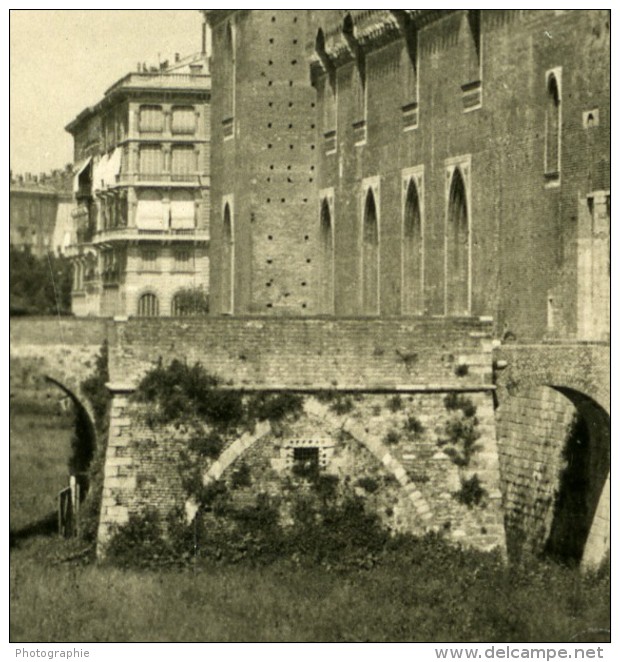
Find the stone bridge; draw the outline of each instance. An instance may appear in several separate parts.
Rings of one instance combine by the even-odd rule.
[[[82,392],[81,383],[94,373],[97,358],[109,332],[110,322],[105,320],[64,318],[12,318],[10,324],[10,354],[11,382],[16,383],[25,383],[31,380],[44,380],[54,385],[87,413],[92,427],[94,419],[92,408],[88,400]]]
[[[150,366],[176,358],[192,363],[198,361],[239,390],[324,390],[394,394],[438,394],[455,391],[494,398],[497,411],[488,425],[488,476],[493,474],[493,463],[498,464],[504,524],[509,550],[565,552],[587,565],[596,565],[609,550],[610,363],[608,343],[578,343],[500,344],[492,341],[490,320],[401,320],[218,318],[203,320],[134,320],[119,322],[95,319],[12,319],[10,332],[12,378],[35,373],[56,385],[92,416],[91,408],[79,385],[92,373],[103,342],[108,341],[110,382],[117,406],[112,412],[109,454],[126,452],[112,435],[122,437],[132,424],[124,416],[126,397]],[[127,458],[108,458],[112,478],[119,481]]]
[[[508,549],[528,548],[535,552],[547,551],[581,560],[585,566],[595,566],[610,550],[610,344],[600,342],[552,342],[540,344],[506,344],[495,351],[496,379],[498,446]]]

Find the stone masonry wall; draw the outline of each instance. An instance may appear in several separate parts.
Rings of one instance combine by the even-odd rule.
[[[550,532],[561,472],[565,465],[563,453],[568,432],[576,409],[563,395],[545,386],[528,390],[517,397],[510,398],[498,411],[498,427],[501,432],[498,441],[499,458],[502,481],[504,514],[509,545],[539,552],[543,549]]]
[[[490,392],[468,394],[469,403],[475,408],[476,428],[480,435],[470,461],[466,466],[458,467],[445,451],[446,423],[463,418],[463,412],[446,407],[446,393],[356,394],[333,394],[332,399],[318,399],[309,394],[303,396],[303,411],[299,418],[257,424],[253,432],[230,434],[219,458],[214,461],[195,459],[202,473],[204,485],[215,479],[223,480],[232,491],[234,502],[241,505],[253,504],[259,494],[267,494],[279,500],[281,519],[285,524],[291,496],[293,449],[301,445],[319,447],[321,472],[336,476],[340,485],[348,485],[364,498],[368,509],[375,511],[390,530],[420,533],[433,529],[441,531],[450,539],[479,549],[504,548],[493,404]],[[126,394],[116,394],[113,401],[99,537],[102,552],[115,525],[126,522],[129,516],[145,506],[157,507],[163,515],[176,507],[185,507],[188,495],[183,491],[180,475],[182,453],[186,451],[189,431],[178,425],[159,426],[153,423],[149,406],[136,403]],[[478,476],[484,493],[478,504],[463,505],[457,498],[463,481]],[[249,466],[249,484],[235,487],[233,476],[242,464]]]

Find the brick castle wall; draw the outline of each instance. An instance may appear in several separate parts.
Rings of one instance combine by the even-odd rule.
[[[316,152],[316,95],[310,84],[305,55],[307,12],[300,10],[247,12],[241,10],[213,23],[212,176],[212,275],[214,313],[228,312],[229,293],[222,294],[222,229],[224,203],[230,203],[234,232],[234,312],[271,315],[284,314],[303,315],[314,311],[315,206]],[[225,76],[234,77],[234,115],[231,128],[223,92],[231,83]],[[233,32],[234,54],[226,48],[227,29]],[[223,62],[234,58],[234,70]]]
[[[166,363],[175,358],[189,363],[200,362],[210,371],[236,387],[261,388],[355,388],[363,390],[404,388],[435,389],[489,389],[492,384],[490,322],[473,319],[378,320],[362,319],[326,319],[282,318],[266,320],[259,318],[209,318],[199,320],[133,320],[115,324],[110,341],[110,376],[112,382],[134,383],[160,360]]]
[[[405,43],[388,11],[351,11],[356,30],[365,35],[381,29],[381,22],[393,23],[392,33],[380,43],[366,49],[367,143],[357,146],[354,119],[353,61],[336,66],[338,152],[329,154],[321,144],[319,166],[319,190],[334,188],[336,314],[350,315],[360,311],[360,249],[364,178],[379,178],[380,282],[381,313],[400,314],[403,197],[402,182],[404,168],[423,167],[424,309],[430,314],[444,314],[444,262],[448,189],[448,159],[472,159],[466,185],[471,232],[472,314],[494,316],[499,336],[507,330],[520,338],[539,338],[547,334],[574,337],[577,332],[578,229],[579,197],[591,192],[609,189],[609,34],[609,19],[607,11],[547,11],[499,10],[481,12],[481,50],[478,58],[465,11],[457,11],[418,29],[417,128],[405,130],[402,108],[404,88],[412,66],[401,54]],[[546,72],[560,68],[561,72],[561,177],[556,183],[545,178],[545,144]],[[324,28],[328,50],[341,41],[343,11],[314,12],[314,31],[307,41],[313,51],[317,27]],[[468,110],[464,107],[462,85],[481,80],[481,106]],[[592,109],[599,115],[596,124],[589,125],[585,119]],[[319,117],[323,117],[323,94],[319,94]]]

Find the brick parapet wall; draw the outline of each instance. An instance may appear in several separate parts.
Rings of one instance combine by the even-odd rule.
[[[199,362],[234,387],[288,389],[361,388],[366,391],[401,388],[407,390],[482,390],[492,388],[492,344],[490,333],[491,322],[474,319],[427,319],[411,320],[278,318],[213,318],[201,320],[132,320],[115,324],[110,340],[110,376],[112,383],[134,383],[160,360],[166,363],[176,358],[190,363]]]
[[[25,318],[11,318],[10,323],[10,342],[11,348],[19,348],[26,345],[39,346],[64,344],[68,346],[73,345],[96,345],[100,346],[107,337],[109,321],[100,319],[84,319],[48,317],[29,317]]]

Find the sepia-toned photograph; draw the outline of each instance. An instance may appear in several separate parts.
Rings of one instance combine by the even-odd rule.
[[[77,657],[114,655],[110,643],[417,643],[402,659],[531,657],[533,643],[541,658],[604,658],[611,650],[611,366],[610,361],[611,9],[97,9],[12,9],[9,14],[10,251],[9,638],[15,660],[53,649]]]

